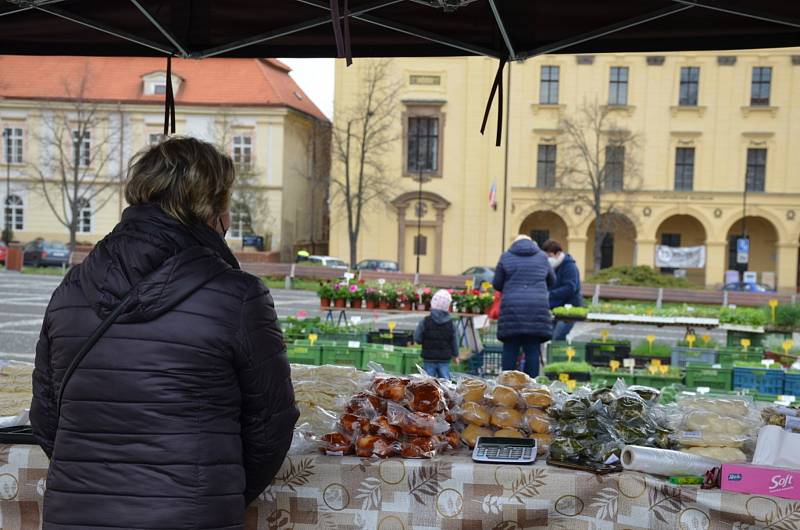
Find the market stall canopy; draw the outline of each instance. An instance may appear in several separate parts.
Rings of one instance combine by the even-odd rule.
[[[582,53],[737,49],[793,46],[800,44],[800,2],[785,0],[609,0],[357,0],[313,0],[224,0],[0,0],[0,54],[141,56],[171,54],[184,57],[335,57],[351,52],[352,56],[417,56],[480,55],[521,59],[544,53]]]

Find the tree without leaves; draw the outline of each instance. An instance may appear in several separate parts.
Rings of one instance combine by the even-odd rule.
[[[613,118],[614,107],[599,105],[595,102],[583,104],[573,115],[562,117],[559,124],[559,140],[557,146],[557,159],[554,182],[536,184],[543,189],[543,199],[555,210],[566,206],[581,205],[589,209],[594,221],[594,243],[592,251],[593,267],[595,272],[600,271],[602,256],[602,244],[606,235],[629,225],[627,215],[632,215],[628,204],[633,192],[641,188],[641,175],[638,159],[639,139],[636,134],[618,125]]]
[[[333,129],[333,157],[342,169],[330,183],[333,189],[332,200],[337,200],[346,212],[351,266],[357,262],[357,246],[365,211],[374,201],[385,201],[392,184],[385,163],[386,156],[400,136],[396,121],[398,117],[396,106],[401,85],[391,77],[391,61],[386,59],[363,60],[364,71],[356,103],[350,108],[336,110],[336,124]]]
[[[42,116],[42,128],[33,135],[40,148],[40,161],[31,165],[39,180],[39,189],[56,218],[69,232],[69,245],[72,250],[75,245],[82,207],[90,207],[93,214],[100,211],[115,195],[110,188],[121,183],[122,175],[118,172],[106,171],[113,158],[120,155],[121,138],[119,125],[111,122],[110,115],[116,111],[102,109],[98,103],[87,99],[87,88],[91,81],[91,71],[87,65],[80,79],[75,83],[64,82],[64,102],[51,102],[44,105]]]
[[[307,234],[309,248],[304,249],[314,254],[321,253],[320,248],[327,247],[328,234],[326,229],[329,217],[328,209],[330,188],[331,124],[314,118],[308,126],[303,139],[307,158],[293,161],[292,170],[296,177],[306,182],[308,192],[307,201],[303,204],[297,204],[298,212],[309,217],[309,221]]]

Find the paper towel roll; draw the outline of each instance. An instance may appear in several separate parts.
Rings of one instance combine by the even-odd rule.
[[[717,460],[676,451],[638,446],[625,446],[622,452],[621,461],[624,469],[643,472],[656,475],[669,476],[703,475],[710,469],[721,466],[721,462]]]
[[[800,434],[796,434],[787,432],[781,427],[771,425],[762,427],[759,431],[755,452],[753,458],[753,464],[800,469],[800,452],[797,451],[797,447],[800,446]]]

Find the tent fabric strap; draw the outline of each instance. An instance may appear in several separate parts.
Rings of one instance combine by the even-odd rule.
[[[350,43],[349,14],[348,0],[344,0],[344,17],[341,16],[339,6],[339,0],[330,0],[330,8],[335,40],[337,49],[337,57],[346,59],[347,66],[352,65],[352,55]]]
[[[503,76],[504,68],[508,60],[508,56],[503,56],[500,60],[498,68],[486,106],[480,131],[482,135],[484,134],[488,119],[496,92],[498,96],[497,124],[496,137],[496,146],[500,146],[502,138],[503,112]]]
[[[163,132],[164,136],[175,133],[175,103],[172,80],[171,60],[172,56],[168,54],[167,59],[166,79],[165,102],[165,106],[164,127]]]

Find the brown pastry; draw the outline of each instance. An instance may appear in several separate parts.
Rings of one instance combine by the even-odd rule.
[[[319,448],[323,453],[329,455],[336,455],[338,456],[350,454],[352,452],[353,446],[351,439],[341,433],[336,432],[326,434],[321,437],[322,446]]]
[[[339,421],[342,430],[350,434],[365,434],[369,432],[370,423],[367,418],[357,416],[353,414],[344,414]]]
[[[444,407],[444,395],[439,385],[431,381],[422,381],[413,383],[408,386],[408,394],[410,395],[408,405],[412,411],[420,412],[430,414],[441,411]]]
[[[489,424],[491,417],[488,409],[484,406],[475,402],[467,402],[462,405],[461,416],[465,422],[479,426],[484,426]]]
[[[532,407],[544,409],[550,407],[553,403],[551,392],[547,387],[543,387],[539,388],[529,388],[521,390],[520,393],[522,398],[529,407]]]
[[[400,427],[403,433],[407,435],[429,437],[433,435],[433,431],[435,424],[435,417],[429,414],[417,412],[411,412],[402,416]]]
[[[387,439],[396,440],[401,436],[401,430],[399,427],[390,424],[386,416],[378,416],[370,422],[370,434],[382,436]]]
[[[435,454],[435,439],[431,437],[412,437],[402,444],[401,456],[404,458],[432,458]]]
[[[378,396],[393,401],[400,401],[405,398],[406,388],[410,383],[410,380],[406,378],[390,377],[377,377],[373,382],[373,389]]]
[[[531,383],[531,380],[529,376],[522,372],[514,370],[501,372],[497,377],[497,384],[517,389],[522,388]]]
[[[384,438],[379,436],[369,435],[359,437],[356,441],[356,455],[360,457],[370,457],[374,456],[384,458],[395,455],[397,452],[396,442]]]
[[[520,401],[518,392],[514,389],[506,386],[499,385],[495,387],[492,393],[492,401],[496,406],[509,407],[516,407]]]
[[[491,418],[491,424],[499,428],[510,428],[517,429],[523,427],[523,416],[521,412],[515,409],[506,407],[498,407],[493,411]]]
[[[500,429],[494,433],[494,437],[518,438],[524,438],[524,434],[517,429]]]
[[[458,386],[457,391],[462,397],[463,401],[468,402],[481,402],[484,398],[487,386],[484,381],[477,379],[464,379]]]
[[[385,401],[373,394],[366,392],[360,392],[352,397],[345,409],[344,412],[362,416],[371,416],[375,414],[381,414],[385,413],[386,405]]]
[[[458,449],[461,445],[461,439],[459,434],[456,430],[452,429],[444,434],[437,437],[439,441],[448,446],[452,449]]]
[[[490,429],[470,424],[464,430],[461,435],[461,439],[471,448],[474,448],[477,441],[478,437],[489,437],[493,436],[493,431]]]
[[[535,409],[530,409],[525,412],[524,422],[530,431],[534,433],[544,434],[549,433],[551,429],[551,425],[549,416],[541,410]]]

